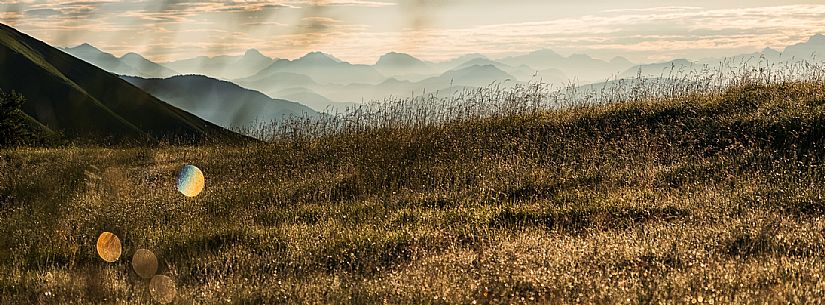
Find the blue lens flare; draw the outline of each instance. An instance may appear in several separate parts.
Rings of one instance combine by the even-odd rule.
[[[205,184],[205,179],[201,170],[195,166],[187,163],[179,172],[177,180],[177,188],[179,192],[188,197],[194,197],[201,193]]]

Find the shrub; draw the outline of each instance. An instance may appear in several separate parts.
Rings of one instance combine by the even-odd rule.
[[[21,108],[26,99],[23,96],[13,91],[9,93],[0,89],[0,147],[5,146],[14,146],[24,144],[33,140],[34,136],[26,124],[26,115]]]

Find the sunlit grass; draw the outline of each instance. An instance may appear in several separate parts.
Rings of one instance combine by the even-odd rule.
[[[2,150],[0,164],[0,293],[3,303],[153,303],[148,282],[132,270],[131,259],[136,249],[149,249],[158,257],[158,274],[169,276],[176,283],[177,303],[569,303],[640,303],[666,299],[678,303],[811,303],[825,298],[825,206],[824,193],[825,84],[813,77],[809,82],[737,83],[716,91],[701,88],[678,95],[572,107],[538,107],[489,113],[471,108],[466,116],[421,121],[401,106],[380,121],[363,112],[358,125],[332,119],[322,133],[310,126],[284,128],[293,133],[272,133],[272,143],[241,146],[100,148],[96,147],[26,148]],[[185,163],[202,168],[207,187],[197,197],[187,198],[176,190],[177,173]],[[114,232],[123,242],[123,257],[112,264],[100,260],[95,249],[96,238],[104,231]]]

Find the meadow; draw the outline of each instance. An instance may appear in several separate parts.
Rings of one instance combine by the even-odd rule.
[[[270,128],[267,142],[232,145],[187,146],[163,145],[111,147],[72,145],[0,149],[0,304],[156,303],[147,291],[148,282],[134,273],[129,260],[138,248],[152,249],[160,261],[160,272],[175,280],[177,295],[173,304],[372,303],[408,304],[581,303],[819,304],[825,295],[825,168],[825,81],[810,75],[799,81],[756,76],[718,85],[708,78],[625,86],[602,95],[559,94],[591,102],[570,103],[535,84],[512,89],[487,88],[461,97],[462,104],[443,105],[436,99],[399,99],[382,110],[359,110],[313,122],[296,119]],[[175,190],[176,173],[185,163],[201,167],[207,180],[203,194],[189,199]],[[123,256],[109,264],[96,255],[95,242],[103,231],[113,231],[123,241]]]

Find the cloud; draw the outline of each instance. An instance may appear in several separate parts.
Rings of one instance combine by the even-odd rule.
[[[460,19],[466,17],[457,2],[434,0],[268,0],[152,0],[114,1],[20,0],[0,2],[0,19],[52,44],[67,45],[89,42],[115,53],[133,51],[145,52],[147,56],[166,59],[241,52],[248,48],[256,48],[270,55],[280,57],[297,57],[308,51],[323,50],[348,61],[368,63],[387,51],[407,52],[429,60],[441,60],[467,53],[479,52],[495,56],[526,52],[547,47],[565,54],[586,53],[599,57],[626,56],[639,61],[659,59],[663,56],[690,57],[730,53],[737,50],[755,50],[767,47],[780,48],[801,41],[825,28],[825,4],[790,5],[731,9],[706,9],[690,6],[664,6],[630,9],[594,10],[592,14],[542,20],[535,18],[528,22],[506,22],[483,18],[474,19],[476,23],[445,26],[442,19]],[[473,5],[473,12],[495,17],[498,11],[477,9],[480,2],[466,1],[462,5]],[[372,22],[382,17],[391,21]],[[382,26],[393,21],[394,27]]]
[[[318,6],[351,6],[374,7],[378,7],[393,6],[397,4],[392,2],[374,1],[352,0],[308,0],[306,1],[290,1],[293,3],[298,4]]]
[[[158,7],[157,11],[170,12],[183,12],[188,14],[197,13],[222,12],[255,11],[259,11],[268,9],[287,8],[292,8],[288,1],[218,1],[213,0],[201,1],[191,1],[182,0],[178,1],[149,1],[154,4],[147,7]]]
[[[785,6],[738,9],[696,10],[692,8],[654,8],[646,10],[626,10],[633,13],[593,15],[544,21],[486,25],[460,29],[428,29],[418,35],[444,41],[451,41],[452,46],[466,46],[468,52],[474,47],[501,54],[515,51],[523,47],[523,52],[541,48],[550,48],[572,52],[588,50],[613,50],[618,53],[627,51],[639,53],[672,52],[686,55],[695,50],[706,50],[754,49],[768,46],[784,46],[808,37],[825,28],[825,5],[791,5]]]
[[[642,8],[620,9],[616,9],[604,10],[601,12],[608,13],[619,13],[623,14],[632,13],[653,13],[674,12],[695,11],[704,9],[702,7],[690,6],[663,6],[659,7]]]
[[[376,1],[346,0],[203,0],[205,1],[185,0],[166,1],[160,0],[147,0],[148,7],[161,7],[163,11],[174,11],[190,13],[202,13],[252,11],[258,11],[270,9],[287,8],[297,8],[311,6],[344,6],[379,7],[393,5],[393,3]]]
[[[63,15],[60,11],[52,9],[30,9],[32,10],[27,10],[24,12],[27,16],[46,17],[58,15]]]
[[[337,25],[341,23],[341,22],[335,19],[326,17],[320,17],[314,16],[312,17],[305,17],[301,19],[301,23],[297,26],[305,33],[314,33],[326,32],[332,30]]]
[[[7,23],[11,25],[16,25],[18,19],[22,17],[22,13],[18,11],[0,11],[0,21]]]

